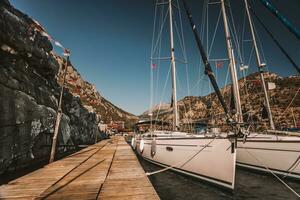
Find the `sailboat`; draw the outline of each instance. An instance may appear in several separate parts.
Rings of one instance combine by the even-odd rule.
[[[300,132],[298,135],[282,131],[276,131],[275,128],[271,111],[270,106],[269,99],[263,74],[263,68],[265,64],[261,62],[259,51],[257,46],[256,37],[254,30],[253,24],[249,8],[248,0],[244,0],[247,15],[255,51],[257,64],[259,69],[260,77],[264,94],[264,98],[266,105],[271,131],[267,134],[252,132],[244,139],[239,139],[237,143],[237,165],[244,167],[262,171],[265,171],[282,175],[288,177],[296,178],[300,179]],[[287,134],[285,135],[277,135],[279,134]]]
[[[139,135],[132,139],[132,146],[144,159],[153,163],[172,170],[227,188],[234,189],[235,181],[236,159],[236,132],[202,135],[197,135],[178,131],[179,124],[177,103],[176,90],[176,70],[173,35],[173,27],[172,0],[165,3],[168,4],[170,39],[170,46],[172,77],[172,88],[173,116],[172,131],[159,131],[151,129],[146,133]],[[222,106],[229,122],[235,120],[230,117],[222,95],[220,91],[198,34],[196,26],[193,21],[192,16],[185,1],[182,1],[187,15],[203,62],[205,66],[205,72],[208,76]],[[234,57],[229,33],[224,2],[225,1],[221,0],[226,32],[226,39],[230,64],[234,78],[233,83],[237,97],[238,88],[236,74]],[[241,118],[241,115],[237,115],[236,119]]]

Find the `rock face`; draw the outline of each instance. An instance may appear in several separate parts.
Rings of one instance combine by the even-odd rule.
[[[276,87],[277,88],[268,90],[273,118],[276,128],[280,129],[286,127],[293,127],[299,123],[300,117],[300,90],[296,98],[295,96],[300,87],[300,76],[292,76],[283,78],[273,73],[265,73],[264,77],[267,82],[275,83]],[[178,102],[180,119],[181,122],[187,122],[193,120],[198,120],[214,124],[225,124],[224,112],[214,92],[212,94],[202,97],[187,96]],[[259,122],[259,125],[255,128],[268,128],[268,120],[262,116],[262,105],[264,101],[263,92],[258,72],[246,77],[246,85],[244,79],[239,80],[242,107],[243,113],[249,112],[251,111],[254,121]],[[172,121],[172,111],[170,107],[164,105],[159,112],[159,118],[165,121]],[[231,85],[229,85],[220,90],[224,96],[228,106],[231,101]],[[153,109],[154,116],[156,116],[158,112],[158,106]],[[148,110],[141,117],[147,117]],[[248,120],[247,115],[244,115],[244,121]]]
[[[36,22],[21,12],[12,7],[8,1],[0,0],[0,7],[0,114],[0,174],[5,170],[11,167],[16,167],[30,165],[34,160],[43,158],[48,160],[50,150],[52,135],[53,133],[61,81],[61,70],[65,60],[52,52],[52,45],[48,38],[35,29]],[[80,144],[90,144],[95,142],[95,135],[99,139],[101,136],[98,129],[99,117],[105,118],[105,112],[110,112],[115,109],[120,118],[124,119],[128,116],[135,117],[115,107],[100,96],[92,85],[82,80],[76,70],[71,65],[68,69],[68,74],[67,78],[68,82],[67,88],[64,93],[62,106],[63,114],[60,126],[58,142],[60,146],[57,151],[64,151],[70,146],[73,148]],[[79,86],[83,89],[78,93],[73,89],[70,80],[75,73],[80,80],[75,86]],[[94,107],[94,103],[101,99],[102,103]],[[107,107],[106,111],[103,107]]]

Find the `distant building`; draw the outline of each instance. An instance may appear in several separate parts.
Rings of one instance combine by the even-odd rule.
[[[109,125],[108,123],[108,128],[111,130],[117,130],[118,132],[123,131],[124,131],[125,127],[125,122],[123,121],[111,121]]]
[[[99,131],[106,132],[108,128],[108,125],[104,123],[101,121],[98,125]]]

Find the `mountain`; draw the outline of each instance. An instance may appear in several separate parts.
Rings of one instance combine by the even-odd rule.
[[[43,32],[44,28],[37,22],[15,8],[6,0],[0,0],[0,7],[0,114],[0,174],[11,168],[18,168],[22,166],[27,166],[40,159],[49,159],[52,138],[62,80],[62,66],[66,61],[61,57],[54,53],[52,44],[48,37]],[[103,135],[99,132],[98,125],[99,121],[110,122],[110,120],[117,121],[121,120],[130,123],[137,119],[134,115],[130,114],[115,106],[104,98],[100,94],[93,85],[84,80],[72,65],[68,67],[67,76],[67,89],[64,91],[62,109],[63,113],[60,126],[57,151],[62,152],[82,144],[90,144],[95,142],[95,138],[101,139]],[[73,83],[73,79],[78,80]]]
[[[277,74],[268,72],[264,74],[266,82],[270,82],[270,84],[275,83],[276,88],[268,90],[268,93],[270,98],[271,110],[273,115],[275,126],[279,129],[285,127],[294,127],[294,121],[299,124],[300,114],[300,90],[297,96],[295,96],[300,87],[300,76],[281,77]],[[188,96],[178,101],[179,114],[181,122],[187,122],[193,120],[198,120],[210,123],[211,124],[224,124],[225,122],[224,113],[215,93],[208,94],[210,95],[200,97],[192,96]],[[268,128],[268,120],[262,117],[262,107],[264,100],[263,92],[258,72],[249,75],[244,79],[239,79],[239,85],[241,97],[241,101],[243,113],[249,112],[251,111],[254,121],[261,122],[258,126],[258,128]],[[165,107],[159,112],[158,105],[152,109],[155,116],[159,113],[159,119],[166,121],[172,121],[172,109]],[[223,95],[228,106],[228,108],[231,101],[231,85],[228,85],[220,90]],[[147,118],[148,110],[139,117],[142,118]],[[244,120],[247,121],[247,115],[244,115]]]

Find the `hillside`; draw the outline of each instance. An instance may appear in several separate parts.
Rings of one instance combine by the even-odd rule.
[[[291,105],[289,106],[298,89],[300,88],[300,76],[282,77],[274,73],[265,73],[265,77],[266,81],[275,83],[276,87],[275,89],[268,90],[272,112],[276,128],[289,127],[294,127],[294,119],[297,124],[300,117],[300,92]],[[217,99],[216,94],[214,93],[201,97],[189,96],[178,101],[180,121],[183,122],[187,122],[190,120],[201,120],[210,123],[215,123],[220,124],[224,123],[223,111],[220,104]],[[244,113],[249,112],[251,109],[254,120],[262,122],[259,127],[267,127],[268,125],[267,119],[263,119],[262,114],[263,93],[258,72],[247,76],[246,79],[247,87],[245,87],[245,81],[242,79],[239,80],[242,108]],[[159,113],[159,119],[170,121],[172,120],[172,111],[169,106],[164,106]],[[230,105],[231,93],[231,85],[228,85],[220,90],[225,98],[227,105]],[[157,105],[153,110],[154,116],[157,116],[158,110]],[[147,118],[148,110],[139,117],[144,118]],[[245,115],[243,120],[247,121],[247,115]]]

